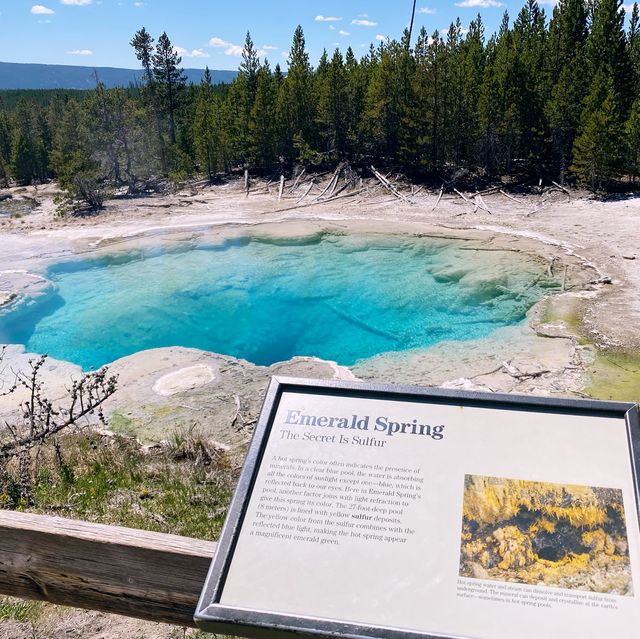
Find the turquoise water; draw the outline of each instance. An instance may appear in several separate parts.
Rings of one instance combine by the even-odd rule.
[[[239,239],[216,245],[191,246],[186,249],[154,250],[61,263],[50,267],[45,275],[53,284],[50,294],[0,318],[0,342],[25,344],[28,350],[77,363],[87,370],[144,349],[176,345],[218,352],[265,365],[297,356],[315,356],[347,365],[379,353],[426,347],[442,340],[467,340],[485,336],[498,327],[521,321],[528,309],[552,283],[540,278],[545,266],[525,257],[517,261],[505,251],[477,252],[456,241],[329,235],[303,241]]]

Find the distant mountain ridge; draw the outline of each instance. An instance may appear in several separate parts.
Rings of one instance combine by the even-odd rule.
[[[95,67],[68,65],[57,65],[26,63],[16,63],[0,62],[0,89],[90,89],[95,87],[96,81],[95,76],[109,88],[116,87],[126,87],[130,85],[139,83],[143,73],[143,69],[129,69],[109,67]],[[229,83],[237,76],[237,71],[219,70],[211,70],[213,83]],[[204,69],[183,69],[188,82],[199,83],[203,77]]]

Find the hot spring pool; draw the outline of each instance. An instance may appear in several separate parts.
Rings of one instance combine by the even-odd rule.
[[[28,350],[77,363],[87,370],[144,349],[168,346],[193,347],[245,359],[262,366],[300,356],[314,356],[347,365],[384,352],[423,348],[444,340],[468,340],[486,336],[498,327],[521,322],[529,308],[546,292],[559,286],[546,276],[545,260],[504,250],[480,250],[468,241],[427,238],[328,234],[302,240],[243,238],[171,249],[152,249],[54,264],[43,274],[52,282],[47,294],[0,316],[0,342],[25,344]]]

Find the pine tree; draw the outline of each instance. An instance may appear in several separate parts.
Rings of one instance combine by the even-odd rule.
[[[277,159],[276,150],[276,87],[267,61],[257,72],[256,96],[250,116],[249,126],[251,143],[250,154],[252,163],[262,170],[267,171],[275,164]]]
[[[574,144],[572,170],[581,182],[589,186],[593,191],[607,185],[620,174],[623,157],[624,140],[618,101],[615,91],[613,79],[600,69],[594,77],[589,93],[585,99],[581,117],[579,133]]]
[[[498,34],[490,39],[487,48],[487,62],[480,92],[478,108],[480,124],[481,145],[480,162],[489,176],[495,177],[501,173],[511,174],[512,170],[512,162],[520,134],[520,120],[518,116],[517,75],[520,71],[513,42],[513,34],[509,27],[509,16],[505,11]]]
[[[460,60],[462,81],[461,95],[462,99],[462,121],[460,125],[461,154],[462,160],[473,167],[479,166],[478,155],[480,132],[480,126],[478,109],[480,94],[486,62],[486,57],[484,43],[484,28],[480,14],[470,22],[468,32],[461,46]]]
[[[524,160],[526,170],[536,176],[540,174],[543,160],[545,133],[544,104],[546,99],[546,87],[544,81],[544,75],[540,72],[544,65],[544,54],[546,42],[545,14],[539,7],[536,0],[527,0],[526,4],[519,14],[513,26],[514,66],[512,80],[516,89],[510,94],[515,103],[516,114],[519,137],[516,143],[515,156]]]
[[[549,26],[549,35],[545,55],[545,74],[549,89],[549,93],[544,109],[549,131],[550,151],[550,162],[563,185],[567,169],[571,163],[571,154],[580,119],[582,104],[588,85],[585,81],[585,74],[577,71],[584,68],[584,50],[588,32],[587,27],[587,10],[584,0],[561,0],[554,10],[552,19]]]
[[[247,30],[244,47],[242,53],[242,61],[239,68],[239,74],[244,77],[246,81],[250,105],[252,106],[255,96],[257,88],[257,77],[260,66],[260,61],[249,31]]]
[[[153,64],[154,40],[144,27],[136,32],[130,44],[134,48],[137,59],[141,62],[142,67],[144,71],[144,82],[142,88],[142,99],[152,116],[155,126],[157,150],[160,161],[162,173],[166,175],[167,171],[167,166],[165,146],[160,108],[158,102],[158,98],[153,70]]]
[[[391,41],[385,44],[381,43],[378,54],[379,63],[373,65],[367,94],[363,128],[368,131],[371,148],[374,155],[381,156],[385,161],[390,162],[398,158],[407,134],[406,124],[412,119],[408,114],[413,103],[411,82],[412,72],[409,63],[410,55],[406,48],[406,42]],[[404,147],[402,152],[407,153]]]
[[[9,174],[9,166],[11,158],[11,130],[8,115],[0,97],[0,186],[8,186]]]
[[[464,144],[463,133],[465,117],[464,112],[463,80],[462,35],[462,25],[458,18],[448,29],[445,50],[444,87],[445,91],[443,103],[445,118],[443,123],[445,134],[444,158],[445,164],[451,164],[459,167],[463,158],[463,150]]]
[[[158,103],[162,111],[168,116],[169,124],[169,141],[173,146],[176,142],[176,120],[181,98],[186,84],[186,79],[180,66],[181,58],[174,49],[165,31],[159,38],[152,60],[153,64],[153,74]]]
[[[632,88],[633,100],[640,96],[640,12],[637,2],[634,2],[631,13],[627,39],[628,47],[628,54],[632,71],[633,81],[634,83]]]
[[[43,166],[44,151],[45,147],[41,131],[34,116],[34,108],[23,97],[18,101],[14,114],[14,131],[12,143],[11,157],[12,175],[19,184],[26,185],[47,179],[46,166]]]
[[[280,100],[281,121],[285,127],[284,152],[286,161],[292,162],[296,153],[298,159],[303,160],[308,157],[315,145],[316,116],[313,95],[312,73],[308,55],[306,51],[304,34],[301,25],[295,30],[288,60],[289,67],[288,72],[284,80]]]
[[[102,207],[104,196],[104,191],[98,163],[92,157],[92,146],[90,138],[90,123],[85,112],[75,100],[70,100],[67,105],[59,127],[55,132],[51,160],[59,184],[66,192],[66,201],[62,210],[73,210],[84,206],[96,210]]]
[[[625,125],[625,136],[627,155],[627,165],[633,184],[640,173],[640,96],[634,102],[628,119]]]
[[[321,81],[318,104],[319,118],[323,126],[323,133],[325,140],[325,150],[331,156],[344,159],[347,149],[348,125],[348,92],[344,62],[340,51],[336,49],[332,57],[331,62],[326,64],[326,69],[320,77]]]
[[[218,133],[215,120],[216,101],[213,91],[211,74],[207,66],[202,80],[200,84],[195,109],[193,137],[195,142],[196,158],[201,165],[205,167],[209,180],[213,179],[217,167],[216,158],[216,150]]]
[[[593,12],[591,28],[586,44],[585,53],[588,73],[591,80],[599,72],[612,79],[616,98],[619,102],[618,107],[622,115],[626,116],[633,100],[633,77],[624,27],[625,12],[618,0],[599,0],[593,6]]]
[[[413,167],[414,171],[419,172],[435,170],[435,141],[433,137],[437,129],[437,98],[436,93],[439,89],[438,80],[438,66],[437,57],[432,54],[442,46],[438,32],[434,33],[430,44],[426,29],[422,26],[415,41],[414,51],[415,69],[409,81],[412,85],[413,100],[406,110],[402,124],[401,146],[399,154],[402,163]]]
[[[145,75],[147,86],[152,86],[154,78],[153,76],[152,61],[154,46],[153,44],[154,40],[144,27],[136,32],[130,43],[135,51],[137,59],[141,62]]]
[[[253,142],[251,138],[250,127],[251,112],[256,98],[258,72],[259,68],[259,59],[249,32],[247,32],[242,53],[242,61],[237,75],[232,84],[232,93],[230,97],[237,103],[232,111],[236,120],[233,127],[233,136],[235,153],[237,161],[244,165],[248,160]]]
[[[351,47],[348,47],[345,57],[345,66],[347,101],[346,125],[347,129],[347,146],[349,155],[353,160],[357,159],[362,152],[359,137],[360,128],[368,82],[368,71],[366,63],[359,63]]]

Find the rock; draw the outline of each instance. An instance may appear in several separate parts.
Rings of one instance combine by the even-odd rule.
[[[10,304],[15,301],[18,297],[16,293],[8,291],[0,291],[0,307]]]
[[[164,375],[157,380],[153,386],[152,391],[161,396],[167,397],[182,392],[188,391],[205,385],[215,380],[215,376],[212,369],[206,365],[197,365],[183,368]]]

